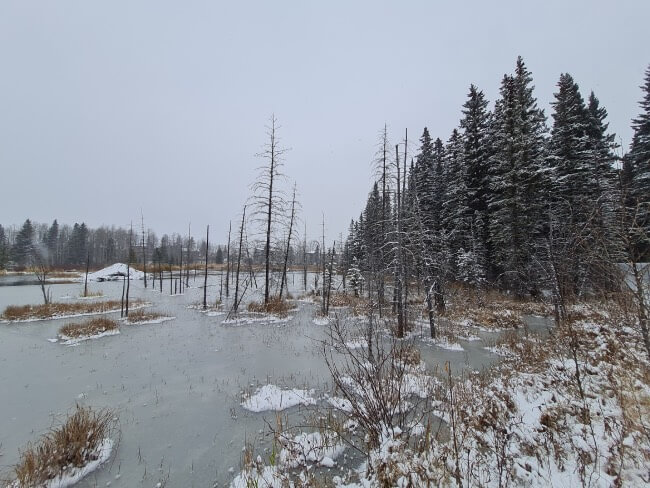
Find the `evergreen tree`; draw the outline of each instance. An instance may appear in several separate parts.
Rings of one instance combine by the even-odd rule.
[[[218,246],[216,253],[216,257],[215,258],[216,264],[223,264],[224,262],[223,250],[222,250],[221,246]]]
[[[627,160],[630,183],[629,188],[628,206],[633,207],[637,213],[637,222],[640,229],[636,239],[638,243],[636,253],[640,256],[644,256],[645,260],[650,259],[650,65],[645,72],[645,84],[641,87],[644,93],[643,98],[639,103],[642,110],[638,117],[633,120],[632,127],[634,131],[631,147]]]
[[[465,169],[466,187],[468,192],[467,201],[468,211],[472,218],[471,246],[475,261],[483,266],[488,260],[489,239],[488,224],[489,220],[488,209],[489,186],[488,163],[490,156],[489,133],[490,115],[487,109],[488,102],[481,91],[471,84],[467,102],[463,106],[463,117],[459,125],[463,130],[463,156]]]
[[[46,235],[45,241],[45,245],[49,253],[50,262],[53,264],[59,264],[57,253],[58,253],[59,227],[57,220],[55,219],[49,229]]]
[[[27,219],[24,223],[21,229],[17,235],[15,243],[12,250],[13,258],[17,265],[22,266],[28,266],[31,262],[34,256],[34,230],[30,219]]]
[[[564,216],[575,222],[583,221],[587,218],[588,206],[587,198],[591,198],[594,192],[593,185],[593,179],[594,175],[589,165],[590,161],[588,138],[589,119],[585,105],[578,86],[569,74],[562,74],[558,83],[558,92],[554,94],[555,100],[552,104],[554,108],[553,119],[554,119],[549,146],[549,165],[552,170],[552,177],[553,199],[566,202],[569,214]]]
[[[501,285],[521,295],[525,293],[530,286],[534,287],[535,275],[532,268],[532,254],[536,237],[540,230],[540,220],[544,198],[543,165],[546,126],[544,114],[533,95],[532,76],[519,56],[514,75],[506,75],[502,80],[499,99],[496,103],[491,128],[493,152],[490,162],[490,193],[488,198],[490,241],[493,257],[489,265],[491,274],[498,276]]]
[[[9,259],[9,251],[5,231],[2,225],[0,225],[0,269],[4,269]]]
[[[455,251],[461,248],[467,248],[471,246],[470,232],[471,210],[469,206],[468,191],[466,184],[468,179],[464,163],[462,138],[458,130],[454,129],[445,149],[446,189],[442,206],[442,221],[444,229],[450,237],[450,247]],[[455,257],[451,257],[455,262]]]

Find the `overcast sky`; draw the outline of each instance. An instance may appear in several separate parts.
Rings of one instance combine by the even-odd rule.
[[[27,217],[43,222],[127,225],[144,213],[146,224],[158,232],[184,232],[189,221],[198,234],[210,223],[215,240],[225,242],[228,221],[239,216],[260,162],[255,156],[265,141],[265,125],[273,112],[278,118],[286,154],[285,174],[298,185],[309,233],[316,238],[324,211],[329,238],[335,238],[361,210],[370,186],[371,166],[380,130],[387,122],[392,140],[402,139],[405,127],[415,140],[427,125],[432,135],[446,140],[458,122],[470,83],[475,83],[493,103],[503,74],[513,72],[516,57],[521,54],[533,74],[537,99],[550,117],[550,104],[560,72],[571,72],[586,97],[592,88],[609,114],[610,130],[618,134],[626,148],[631,138],[630,119],[638,114],[643,74],[650,61],[650,1],[634,1],[387,1],[115,1],[0,1],[0,224],[21,224]]]

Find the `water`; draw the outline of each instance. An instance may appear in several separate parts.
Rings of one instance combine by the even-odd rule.
[[[233,476],[228,469],[239,470],[241,452],[246,440],[252,441],[260,449],[269,444],[261,433],[267,431],[265,420],[275,424],[274,412],[254,414],[240,407],[241,393],[267,383],[292,388],[315,388],[319,394],[329,390],[330,376],[321,353],[321,341],[327,339],[326,328],[312,323],[314,305],[301,302],[293,320],[284,324],[222,325],[225,315],[212,317],[187,307],[203,300],[202,279],[198,277],[184,295],[169,296],[169,283],[163,283],[163,293],[143,288],[143,282],[131,282],[131,296],[152,302],[156,311],[175,316],[175,320],[158,324],[121,327],[121,335],[86,341],[73,348],[47,341],[56,336],[59,326],[74,319],[0,325],[0,471],[4,471],[18,460],[18,449],[32,441],[72,410],[76,403],[116,410],[121,434],[116,452],[111,462],[82,481],[77,486],[151,487],[168,478],[167,486],[227,486]],[[455,369],[484,367],[499,359],[482,348],[485,343],[461,341],[466,352],[447,351],[432,345],[422,345],[423,358],[432,368],[449,360]],[[0,311],[10,304],[41,303],[42,295],[38,285],[0,287]],[[54,301],[72,300],[83,291],[83,283],[51,285]],[[104,299],[121,297],[121,281],[90,284],[91,291],[103,291]],[[291,423],[300,423],[307,411],[298,407],[287,411]],[[219,277],[211,276],[209,298],[214,301],[219,290]],[[300,274],[289,278],[290,287],[299,292],[301,284]]]

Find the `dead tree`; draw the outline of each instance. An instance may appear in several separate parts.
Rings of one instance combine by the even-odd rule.
[[[208,261],[209,239],[209,224],[206,231],[206,246],[205,255],[204,282],[203,305],[204,311],[207,307],[207,290],[208,268]]]
[[[279,295],[280,300],[282,299],[283,291],[286,280],[289,255],[291,240],[294,230],[294,223],[296,216],[296,187],[294,183],[294,186],[290,214],[289,227],[287,237],[283,267]]]
[[[304,227],[303,246],[303,281],[304,291],[306,294],[307,290],[308,273],[307,264],[307,241],[306,226],[306,222]]]
[[[192,241],[191,234],[191,221],[188,226],[188,239],[187,252],[185,284],[186,287],[189,287],[189,276],[191,261],[191,245]],[[182,280],[182,275],[181,278]]]
[[[231,235],[231,231],[232,223],[230,220],[229,225],[228,239],[227,250],[227,255],[226,260],[227,268],[225,286],[226,290],[225,291],[226,298],[230,297],[229,296],[229,289],[230,267],[230,251]]]
[[[279,128],[276,118],[272,114],[267,131],[268,141],[257,156],[266,160],[266,164],[258,168],[259,174],[257,179],[252,186],[255,211],[264,227],[265,237],[265,284],[264,303],[268,304],[270,296],[271,239],[273,225],[276,221],[278,216],[282,214],[286,203],[277,185],[284,176],[281,172],[283,154],[286,153],[286,149],[281,148],[277,132]]]
[[[45,306],[51,303],[51,289],[45,287],[47,280],[47,276],[49,273],[49,267],[42,255],[37,251],[34,255],[34,261],[33,272],[36,277],[42,292],[43,297]]]
[[[145,235],[143,215],[141,211],[141,227],[142,237],[141,242],[142,250],[143,264],[144,280],[144,284],[145,290],[147,287],[147,279],[146,258]]]
[[[239,283],[240,269],[242,253],[242,248],[244,237],[244,230],[246,210],[246,204],[243,209],[241,225],[240,230],[239,247],[235,280],[235,293],[233,306],[233,310],[236,314],[239,304],[238,298],[239,288]]]
[[[325,255],[326,251],[325,246],[325,229],[324,212],[322,215],[322,245],[321,250],[320,257],[322,272],[322,291],[321,296],[322,298],[321,303],[322,305],[321,310],[323,315],[327,315],[326,304],[325,288],[326,272],[326,266]]]
[[[129,305],[130,283],[130,267],[132,251],[132,241],[133,227],[131,223],[129,235],[129,253],[127,261],[127,283],[126,292],[125,311],[125,315],[128,319],[129,311]]]
[[[85,274],[84,289],[84,295],[82,296],[87,297],[88,295],[88,278],[89,268],[90,256],[88,251],[87,253],[87,258]]]

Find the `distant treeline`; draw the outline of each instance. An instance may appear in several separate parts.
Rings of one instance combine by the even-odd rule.
[[[148,263],[179,264],[181,257],[181,249],[183,263],[205,263],[205,238],[197,241],[191,236],[185,236],[175,233],[170,235],[166,234],[159,238],[153,230],[145,230],[144,235],[144,254],[142,250],[142,230],[104,226],[94,229],[88,227],[85,223],[70,225],[60,225],[56,219],[50,225],[35,223],[28,218],[20,228],[0,225],[0,269],[21,269],[31,267],[38,258],[53,268],[77,268],[85,266],[88,259],[91,267],[103,266],[117,262],[128,262],[130,253],[130,263],[142,263],[145,258]],[[222,264],[227,260],[227,245],[211,245],[208,256],[209,263]],[[249,252],[253,264],[261,264],[264,260],[263,244],[260,244]],[[315,250],[307,250],[306,256],[307,264],[312,265],[318,263],[318,245]],[[300,254],[299,262],[303,264],[303,251],[291,248],[289,254],[289,263],[294,265],[295,257]],[[235,258],[231,254],[231,262]],[[277,254],[281,251],[274,249]]]

